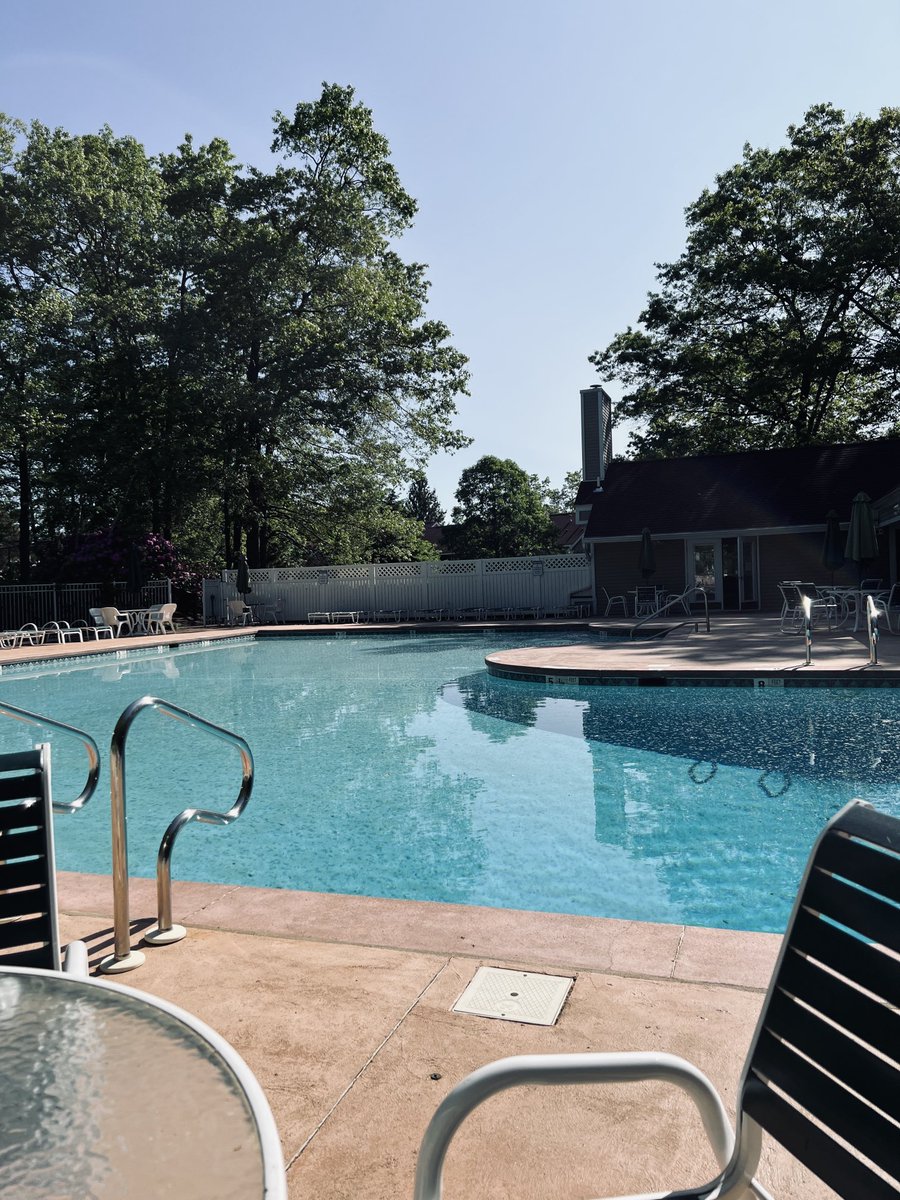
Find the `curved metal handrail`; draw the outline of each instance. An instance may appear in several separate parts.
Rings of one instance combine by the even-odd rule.
[[[173,931],[171,916],[171,881],[170,862],[175,840],[181,828],[194,821],[227,826],[239,817],[247,804],[253,787],[254,769],[252,752],[244,738],[189,711],[162,699],[148,695],[132,702],[119,717],[112,736],[110,752],[111,805],[114,909],[114,953],[101,963],[101,969],[108,971],[124,971],[140,965],[144,960],[143,954],[131,951],[126,822],[125,746],[129,730],[138,714],[148,708],[158,709],[166,715],[236,746],[240,751],[242,763],[242,781],[237,799],[227,812],[199,809],[186,809],[173,819],[163,836],[157,858],[158,936],[160,941],[177,940],[183,935],[183,930],[168,939],[164,935]]]
[[[54,813],[68,813],[77,811],[85,805],[92,796],[98,784],[100,772],[100,755],[97,743],[87,732],[59,721],[4,702],[0,702],[0,713],[25,723],[54,730],[82,742],[87,752],[89,765],[85,786],[75,800],[70,802],[53,801],[52,806]]]
[[[812,633],[812,599],[808,596],[802,593],[801,598],[801,606],[803,613],[803,628],[805,643],[805,665],[811,665]]]
[[[879,636],[878,619],[879,613],[872,596],[868,594],[866,598],[868,643],[869,643],[869,665],[878,665],[878,642]]]
[[[704,588],[695,585],[685,591],[680,595],[672,598],[652,613],[643,618],[630,628],[629,635],[633,639],[636,630],[648,622],[654,619],[669,608],[684,601],[694,593],[698,593],[702,596],[704,605],[706,632],[710,632],[708,597]]]

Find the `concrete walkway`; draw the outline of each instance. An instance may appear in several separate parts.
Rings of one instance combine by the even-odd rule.
[[[688,1057],[711,1077],[732,1113],[739,1074],[779,942],[775,936],[524,912],[183,883],[176,886],[175,915],[189,926],[188,938],[175,946],[146,949],[147,964],[119,981],[173,1001],[196,1014],[225,1036],[248,1062],[269,1097],[282,1138],[291,1200],[391,1200],[411,1196],[417,1148],[428,1119],[450,1087],[473,1068],[507,1054],[597,1050],[665,1050]],[[475,1198],[595,1196],[689,1184],[716,1173],[699,1121],[684,1096],[660,1084],[636,1084],[602,1088],[527,1089],[493,1099],[462,1129],[447,1161],[445,1196]],[[556,1025],[548,1028],[453,1013],[451,1007],[482,963],[573,976],[576,982]],[[110,879],[63,873],[60,888],[63,937],[85,936],[94,962],[112,947]],[[830,1194],[778,1148],[767,1147],[761,1178],[783,1200],[816,1200]],[[150,880],[132,881],[134,942],[155,914],[154,891]]]

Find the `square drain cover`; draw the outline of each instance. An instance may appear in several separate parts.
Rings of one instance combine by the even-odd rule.
[[[531,1024],[552,1026],[556,1022],[564,1002],[574,982],[574,977],[561,977],[489,967],[480,967],[454,1006],[452,1011]]]

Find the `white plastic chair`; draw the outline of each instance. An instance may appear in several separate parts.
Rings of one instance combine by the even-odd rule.
[[[148,610],[147,621],[148,633],[162,635],[169,631],[175,633],[173,617],[177,607],[176,603],[168,603],[154,606]]]
[[[108,607],[100,608],[101,614],[104,622],[113,628],[116,637],[121,636],[121,632],[124,628],[127,633],[131,633],[133,626],[131,615],[126,612],[121,612],[115,607]]]
[[[104,636],[110,638],[115,637],[115,629],[104,620],[101,609],[97,608],[89,608],[89,614],[92,624],[89,628],[92,630],[94,637],[98,640]]]
[[[229,619],[229,625],[246,625],[252,621],[253,614],[251,608],[243,600],[238,599],[228,601]]]

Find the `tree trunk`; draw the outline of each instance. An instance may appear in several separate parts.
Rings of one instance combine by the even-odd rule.
[[[31,535],[31,518],[32,492],[30,464],[27,441],[22,435],[19,440],[18,459],[19,509],[19,580],[24,583],[30,581]]]

